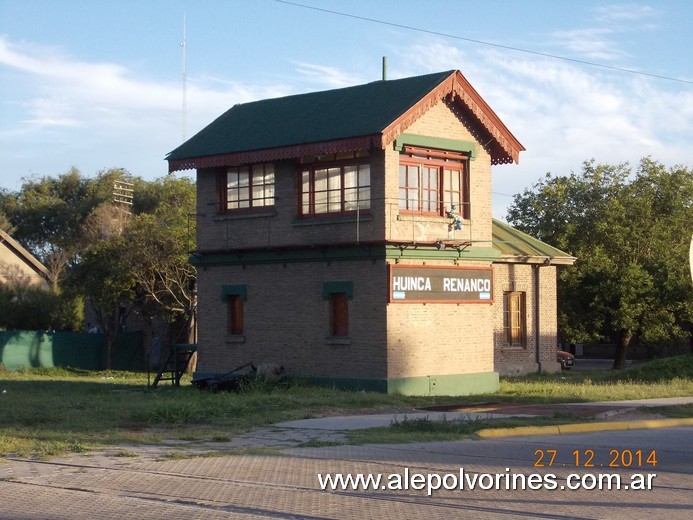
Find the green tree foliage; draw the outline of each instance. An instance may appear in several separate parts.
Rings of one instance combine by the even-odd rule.
[[[55,177],[26,180],[18,192],[12,193],[7,192],[0,194],[0,211],[6,215],[14,229],[13,237],[36,256],[54,274],[54,279],[58,282],[67,267],[75,263],[81,252],[88,247],[82,231],[83,224],[97,206],[112,201],[113,181],[129,174],[121,169],[112,169],[99,172],[95,178],[85,178],[77,169],[73,168],[66,173]]]
[[[693,219],[693,172],[681,166],[669,167],[645,157],[633,173],[628,164],[600,165],[592,161],[584,163],[581,173],[558,177],[551,174],[515,198],[508,212],[508,221],[514,226],[578,257],[575,266],[559,270],[559,324],[563,338],[572,342],[612,339],[618,346],[613,368],[623,368],[631,339],[636,335],[646,342],[675,341],[690,337],[693,318],[693,301],[687,259]]]
[[[111,206],[99,205],[84,223],[92,242],[84,252],[75,272],[75,282],[82,290],[95,312],[99,326],[107,338],[107,351],[109,362],[122,324],[131,311],[136,309],[145,320],[158,316],[169,322],[178,321],[186,322],[192,312],[192,291],[196,272],[187,262],[194,230],[195,188],[189,179],[168,178],[148,183],[136,179],[133,205],[134,215],[123,218],[122,210],[116,210]],[[137,209],[146,209],[150,212],[136,213]]]
[[[27,181],[17,193],[0,192],[0,214],[9,215],[9,224],[15,227],[14,237],[60,276],[56,294],[65,289],[81,295],[94,312],[100,329],[107,337],[109,360],[125,318],[135,309],[146,318],[157,316],[173,322],[172,316],[185,323],[192,312],[195,271],[188,263],[189,252],[192,248],[195,234],[195,186],[190,179],[169,177],[152,182],[142,180],[121,169],[104,170],[92,179],[84,178],[76,169],[63,175]],[[113,187],[116,180],[126,180],[133,183],[134,196],[130,214],[113,201]]]
[[[95,315],[100,329],[106,337],[107,355],[107,369],[111,368],[114,348],[123,324],[134,306],[137,299],[135,277],[122,251],[126,245],[121,236],[116,236],[96,244],[86,251],[73,273],[75,286],[82,290],[84,295]]]
[[[83,319],[83,303],[81,298],[77,295],[64,292],[59,293],[39,288],[18,285],[14,286],[0,285],[0,328],[23,330],[79,330]]]
[[[148,185],[141,195],[156,202],[149,213],[141,213],[135,216],[124,231],[123,239],[127,244],[125,255],[135,277],[138,293],[141,297],[139,308],[144,317],[155,314],[177,324],[180,330],[191,323],[194,303],[193,299],[196,271],[188,261],[190,252],[194,248],[195,230],[195,187],[189,179],[168,177]],[[175,342],[190,342],[188,332],[182,337],[177,332]]]

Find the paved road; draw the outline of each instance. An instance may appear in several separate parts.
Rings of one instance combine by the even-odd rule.
[[[25,519],[131,518],[144,519],[291,518],[311,520],[340,518],[379,519],[423,518],[427,520],[457,518],[484,519],[658,519],[689,519],[693,513],[693,428],[606,432],[570,435],[403,445],[353,446],[284,449],[281,453],[164,460],[108,456],[96,454],[42,462],[13,460],[0,465],[0,518]],[[396,482],[390,475],[459,475],[461,467],[469,475],[477,474],[524,475],[539,473],[541,480],[555,474],[556,489],[521,490],[439,490],[428,496],[425,490],[377,490],[320,491],[317,473],[331,472],[384,474],[388,482]],[[633,473],[654,474],[652,490],[560,490],[569,474],[594,475],[607,472],[619,474],[628,483]],[[610,462],[609,451],[616,449],[618,453],[656,450],[657,465],[616,469],[597,466]],[[558,451],[552,467],[535,468],[537,450]],[[590,449],[595,452],[594,467],[583,467]],[[574,467],[574,450],[578,450],[580,467]]]

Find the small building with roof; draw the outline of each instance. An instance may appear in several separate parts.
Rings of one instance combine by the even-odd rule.
[[[495,391],[500,373],[556,371],[556,266],[571,258],[491,218],[491,166],[517,162],[524,148],[460,72],[450,71],[235,105],[167,156],[170,171],[197,170],[197,242],[191,261],[197,268],[198,308],[198,360],[196,378],[216,377],[249,362],[272,364],[289,374],[328,384],[418,395],[461,395]]]
[[[48,290],[53,282],[53,277],[50,272],[42,263],[6,232],[0,229],[0,285],[44,288]]]

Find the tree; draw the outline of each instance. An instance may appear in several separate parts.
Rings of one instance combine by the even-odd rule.
[[[563,338],[572,342],[610,339],[618,345],[613,368],[623,368],[632,338],[637,335],[647,342],[690,338],[693,315],[690,280],[686,272],[686,253],[693,221],[693,175],[689,169],[679,166],[667,169],[660,163],[644,157],[634,175],[628,164],[598,165],[594,160],[584,163],[581,173],[562,176],[549,175],[515,198],[507,216],[510,224],[578,257],[576,264],[559,271],[559,324]]]
[[[104,333],[106,340],[106,368],[111,370],[115,345],[125,320],[133,308],[137,300],[136,282],[131,269],[122,253],[125,245],[122,237],[116,236],[92,246],[83,256],[80,263],[73,271],[73,283],[82,290],[86,300],[91,306],[100,329]]]
[[[113,352],[125,318],[136,308],[144,318],[160,317],[171,323],[189,323],[194,308],[193,295],[195,272],[188,259],[195,235],[195,185],[190,179],[169,177],[152,182],[145,181],[121,169],[103,170],[93,179],[84,178],[75,168],[55,178],[47,177],[26,182],[17,193],[0,192],[0,214],[12,215],[9,224],[16,227],[14,236],[40,259],[52,266],[52,271],[62,273],[59,284],[82,296],[94,312],[100,329],[106,335],[108,367],[112,366]],[[134,189],[133,203],[128,212],[113,200],[114,182],[121,180],[132,182]]]
[[[188,261],[190,252],[194,248],[195,226],[195,186],[189,179],[169,177],[146,186],[145,197],[155,202],[150,205],[151,212],[136,215],[125,231],[123,238],[126,243],[125,255],[134,275],[139,293],[142,297],[141,308],[143,315],[155,314],[177,323],[182,327],[187,323],[190,328],[193,324],[195,269]],[[189,342],[190,338],[188,333],[184,341]]]
[[[77,330],[82,322],[82,301],[79,296],[64,292],[58,293],[53,291],[21,284],[13,285],[0,285],[0,327],[9,329],[30,330]]]
[[[81,253],[89,246],[82,231],[85,221],[98,206],[111,201],[114,180],[129,176],[127,171],[120,169],[112,169],[99,172],[95,178],[85,178],[75,167],[60,176],[25,181],[19,191],[14,193],[0,193],[0,212],[8,216],[9,222],[14,228],[13,237],[17,240],[48,267],[57,283],[67,268],[74,264]]]

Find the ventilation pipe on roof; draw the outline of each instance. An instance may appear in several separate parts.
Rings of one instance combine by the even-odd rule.
[[[382,80],[385,81],[387,80],[387,57],[385,56],[383,56],[382,61]]]

